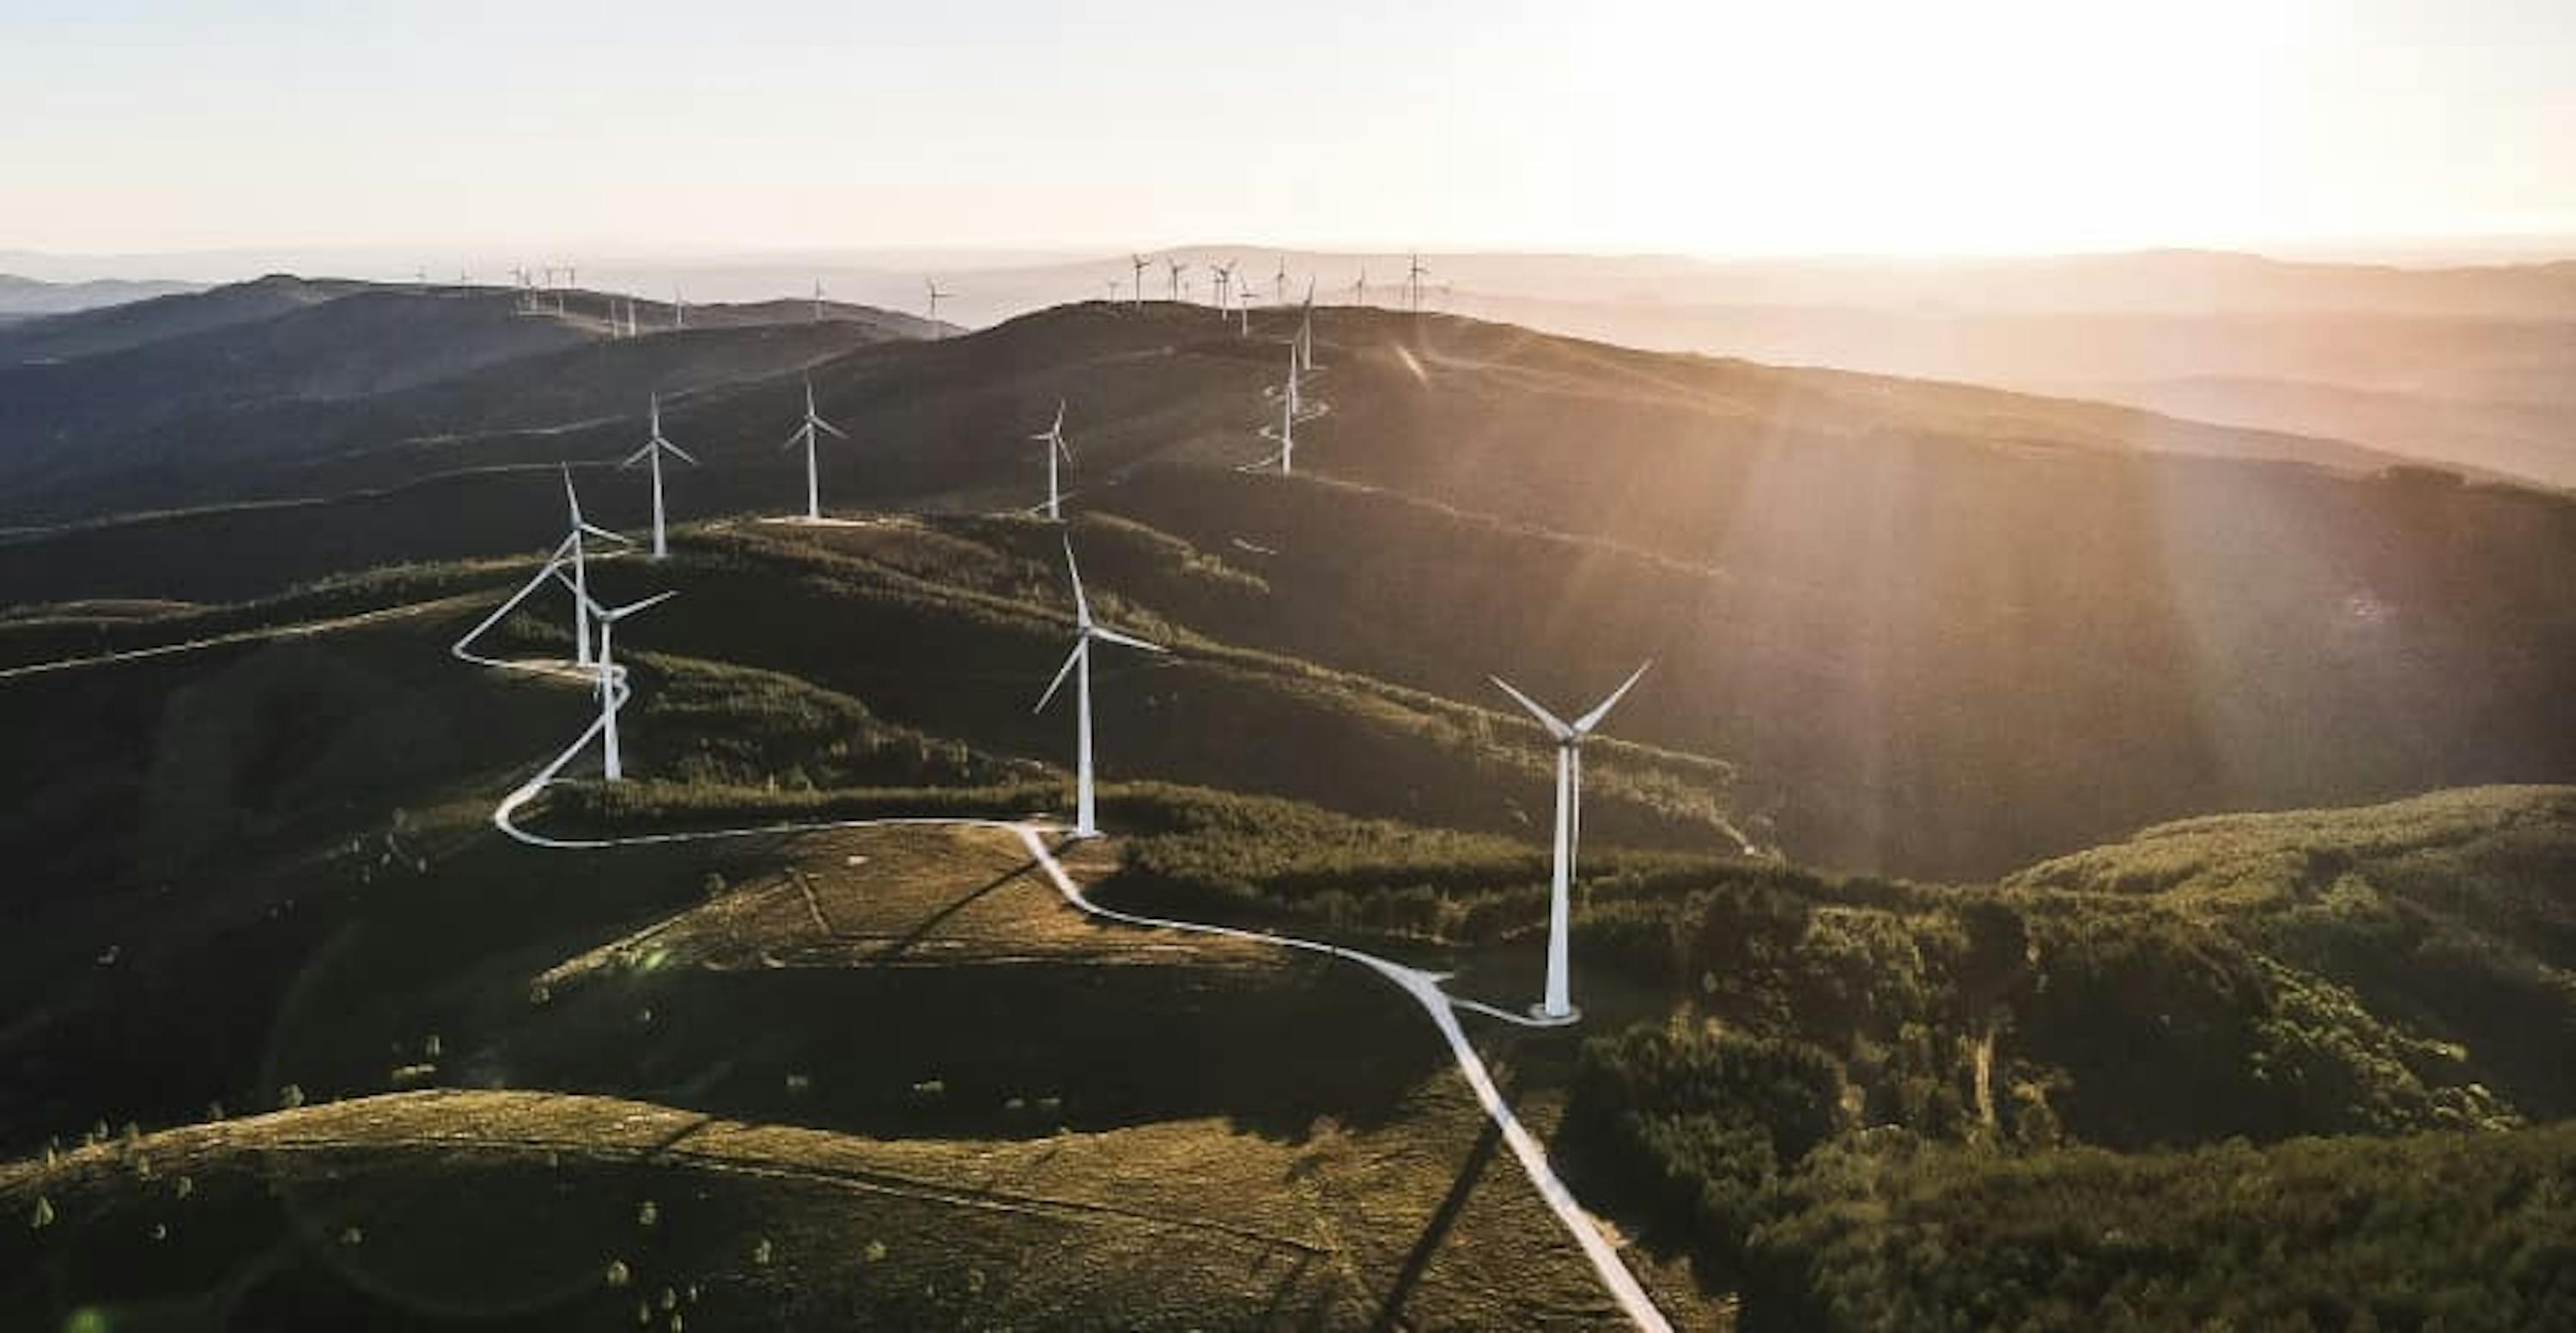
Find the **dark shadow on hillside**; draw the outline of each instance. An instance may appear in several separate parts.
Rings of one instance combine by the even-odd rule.
[[[1373,1323],[1373,1330],[1396,1330],[1404,1327],[1402,1315],[1422,1276],[1448,1236],[1502,1144],[1501,1127],[1488,1116],[1457,1177],[1406,1258]],[[1507,1087],[1503,1090],[1507,1101],[1512,1091]]]
[[[979,900],[1038,869],[1039,862],[1031,859],[1016,866],[972,890],[926,917],[874,955],[876,962],[893,960],[932,934],[942,924]]]

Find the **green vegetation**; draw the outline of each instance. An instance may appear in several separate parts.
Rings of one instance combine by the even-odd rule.
[[[2400,1139],[2301,1139],[2262,1149],[2235,1143],[2187,1153],[2128,1156],[2081,1148],[2004,1159],[1884,1131],[1823,1147],[1767,1199],[1750,1248],[1752,1326],[1760,1329],[2117,1330],[2212,1328],[2526,1330],[2576,1325],[2576,1124],[2499,1134],[2432,1133]]]

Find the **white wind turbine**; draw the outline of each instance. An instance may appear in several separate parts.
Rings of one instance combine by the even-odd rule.
[[[1182,291],[1182,276],[1191,265],[1175,259],[1166,259],[1170,298],[1176,302],[1181,301]]]
[[[1295,340],[1296,360],[1299,368],[1307,372],[1316,370],[1313,349],[1313,325],[1314,291],[1313,281],[1310,277],[1301,312],[1300,326]]]
[[[1048,475],[1048,495],[1045,507],[1046,518],[1051,522],[1061,522],[1060,504],[1062,496],[1060,484],[1060,463],[1068,464],[1073,461],[1069,446],[1063,434],[1066,405],[1060,397],[1057,411],[1049,430],[1029,437],[1045,445]]]
[[[1210,263],[1213,298],[1215,303],[1221,312],[1229,310],[1229,298],[1232,292],[1236,263],[1230,262],[1223,264]]]
[[[1143,292],[1143,275],[1151,265],[1150,261],[1140,254],[1131,253],[1132,279],[1132,293],[1137,306],[1140,310],[1145,300]]]
[[[1431,272],[1422,264],[1419,253],[1415,252],[1410,256],[1407,276],[1408,304],[1413,313],[1420,313],[1423,291],[1422,279]]]
[[[680,286],[675,283],[673,287],[672,309],[673,315],[673,328],[677,330],[686,328],[685,322],[687,307]]]
[[[568,547],[568,560],[572,569],[570,580],[575,595],[576,643],[576,662],[585,666],[592,662],[588,609],[585,537],[591,536],[631,545],[630,539],[584,520],[567,464],[562,470],[569,511],[570,530],[560,550]]]
[[[817,430],[823,431],[843,440],[850,438],[846,433],[818,415],[809,377],[804,384],[804,416],[799,426],[780,447],[792,447],[801,442],[805,447],[808,501],[806,516],[809,521],[820,521],[817,457]]]
[[[697,460],[662,436],[657,393],[650,400],[650,431],[648,440],[639,451],[622,462],[620,468],[630,468],[640,463],[649,464],[653,507],[651,558],[657,561],[666,558],[664,490],[661,459],[666,453],[693,467],[697,465]]]
[[[617,623],[677,595],[676,591],[666,591],[615,609],[603,607],[585,593],[578,594],[589,615],[600,624],[600,648],[596,674],[601,711],[604,781],[615,783],[624,778],[617,716],[632,692],[626,684],[624,669],[616,666],[613,656],[613,631]]]
[[[1556,743],[1554,849],[1550,907],[1550,928],[1543,1002],[1532,1010],[1535,1016],[1553,1022],[1571,1021],[1578,1016],[1569,1000],[1568,941],[1570,892],[1580,835],[1580,747],[1611,710],[1649,671],[1652,661],[1642,664],[1624,683],[1590,711],[1568,724],[1496,675],[1492,681],[1534,716]]]
[[[822,280],[818,277],[814,282],[811,309],[811,322],[819,323],[823,321],[824,286]]]
[[[1090,649],[1095,640],[1155,653],[1168,652],[1164,647],[1096,624],[1091,617],[1068,537],[1064,546],[1076,609],[1077,642],[1033,711],[1042,711],[1062,686],[1069,673],[1076,678],[1077,736],[1077,813],[1075,837],[1089,838],[1098,836],[1094,792],[1090,673]]]
[[[1287,303],[1286,286],[1288,278],[1283,255],[1279,257],[1276,271],[1274,275],[1273,298],[1274,303],[1283,306]]]
[[[940,288],[934,279],[925,279],[927,294],[927,319],[935,325],[938,318],[938,307],[940,300],[955,293]]]
[[[1358,306],[1366,304],[1367,282],[1367,273],[1365,267],[1361,267],[1352,286],[1352,304]]]
[[[1260,432],[1261,437],[1279,445],[1276,453],[1236,469],[1245,472],[1259,472],[1276,463],[1282,476],[1293,475],[1294,425],[1301,420],[1310,420],[1321,412],[1309,412],[1305,407],[1300,386],[1297,348],[1293,340],[1288,346],[1288,361],[1286,378],[1282,385],[1265,391],[1265,395],[1275,397],[1281,406],[1280,419],[1276,427],[1264,426]]]

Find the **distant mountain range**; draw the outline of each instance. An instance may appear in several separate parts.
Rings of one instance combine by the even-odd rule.
[[[0,321],[65,313],[202,289],[196,284],[166,281],[143,281],[108,279],[60,283],[43,281],[0,272]]]

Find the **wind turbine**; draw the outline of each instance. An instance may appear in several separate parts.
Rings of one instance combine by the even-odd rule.
[[[685,328],[686,304],[680,286],[675,283],[673,287],[672,309],[673,313],[673,326],[675,330]]]
[[[617,717],[630,693],[625,683],[624,671],[613,662],[613,633],[615,624],[677,595],[677,591],[666,591],[616,609],[603,607],[584,592],[578,594],[588,614],[600,625],[600,650],[596,670],[601,711],[604,781],[615,783],[624,778]]]
[[[805,447],[808,487],[808,506],[806,518],[810,521],[820,521],[818,479],[816,458],[818,429],[844,440],[849,438],[845,432],[820,417],[817,413],[810,377],[805,380],[804,416],[799,426],[780,447],[787,448],[802,442]]]
[[[1367,276],[1365,267],[1361,267],[1352,287],[1352,304],[1356,306],[1366,305]]]
[[[1190,266],[1185,262],[1166,258],[1170,295],[1171,299],[1177,303],[1181,298],[1182,286],[1181,280],[1184,273]]]
[[[1233,262],[1218,265],[1212,262],[1209,266],[1212,276],[1212,289],[1214,301],[1221,312],[1229,310],[1229,298],[1232,292],[1234,275],[1237,264]]]
[[[1045,443],[1048,474],[1048,495],[1045,507],[1046,516],[1050,522],[1061,522],[1060,505],[1061,497],[1059,464],[1073,462],[1069,446],[1062,434],[1066,409],[1064,400],[1060,398],[1057,412],[1049,429],[1045,432],[1031,436],[1032,441]]]
[[[1289,347],[1287,377],[1280,389],[1265,392],[1274,393],[1281,405],[1280,421],[1276,428],[1264,427],[1261,432],[1263,438],[1275,440],[1280,447],[1274,455],[1237,469],[1248,472],[1260,471],[1276,461],[1282,476],[1293,475],[1294,423],[1305,416],[1298,381],[1297,351],[1292,342]]]
[[[1541,1019],[1562,1022],[1578,1017],[1569,1002],[1568,943],[1570,890],[1579,849],[1581,772],[1580,747],[1616,705],[1651,668],[1651,659],[1590,711],[1568,724],[1501,678],[1491,677],[1494,683],[1534,716],[1556,743],[1554,848],[1550,911],[1550,927],[1544,999],[1532,1012]]]
[[[1146,257],[1131,252],[1132,278],[1132,290],[1137,307],[1141,309],[1145,299],[1143,293],[1143,274],[1150,266],[1150,262]]]
[[[1279,257],[1277,269],[1274,275],[1274,303],[1284,306],[1287,302],[1286,293],[1286,284],[1288,277],[1285,267],[1284,255]]]
[[[1407,277],[1408,305],[1413,313],[1420,313],[1422,301],[1422,279],[1431,272],[1421,262],[1418,251],[1410,255]]]
[[[567,464],[562,471],[569,511],[570,531],[565,542],[573,572],[571,579],[576,598],[576,662],[588,666],[592,661],[587,605],[586,552],[585,535],[630,544],[630,539],[584,520]]]
[[[1166,653],[1166,648],[1096,624],[1091,617],[1068,536],[1063,543],[1076,607],[1077,642],[1033,711],[1042,711],[1060,689],[1069,673],[1076,677],[1077,737],[1077,818],[1074,836],[1081,838],[1098,837],[1095,808],[1089,652],[1095,640],[1155,653]]]
[[[665,452],[694,467],[698,461],[662,436],[657,393],[650,400],[650,435],[645,445],[621,464],[620,468],[629,468],[641,463],[649,464],[652,485],[653,523],[651,558],[657,561],[666,558],[664,493],[661,460]]]
[[[927,318],[935,325],[937,318],[938,303],[944,297],[955,294],[940,288],[934,279],[925,279],[928,296],[928,305]]]
[[[1301,312],[1300,326],[1295,340],[1296,362],[1299,369],[1310,372],[1316,369],[1313,351],[1313,325],[1314,291],[1313,281],[1310,277]]]
[[[814,281],[811,310],[811,322],[820,323],[823,319],[824,286],[822,281],[819,277]]]

